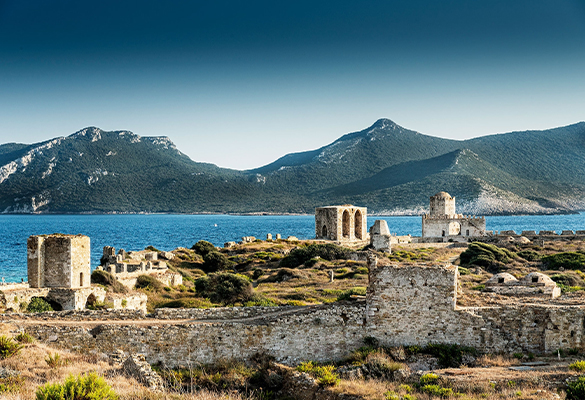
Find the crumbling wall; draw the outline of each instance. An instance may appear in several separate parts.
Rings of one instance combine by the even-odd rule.
[[[97,326],[87,326],[26,324],[21,327],[42,342],[49,342],[56,346],[85,352],[96,351],[108,354],[118,349],[130,353],[143,353],[149,363],[161,362],[168,367],[186,366],[190,363],[211,363],[227,359],[247,359],[258,353],[274,356],[276,360],[291,365],[307,360],[324,361],[338,359],[347,356],[349,352],[363,344],[364,332],[363,325],[364,303],[355,303],[315,307],[308,307],[297,313],[239,322],[197,322],[177,324],[111,324],[104,323]]]

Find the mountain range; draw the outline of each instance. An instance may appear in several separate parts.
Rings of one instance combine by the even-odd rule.
[[[315,150],[285,155],[272,163],[255,169],[243,171],[221,168],[211,164],[195,162],[179,151],[168,137],[142,137],[128,131],[103,131],[95,127],[86,128],[68,136],[30,145],[14,143],[0,145],[0,213],[51,212],[60,213],[155,212],[195,213],[312,213],[316,206],[350,203],[368,207],[370,213],[399,215],[423,213],[428,207],[429,196],[444,190],[457,197],[458,213],[479,215],[568,213],[585,209],[585,122],[549,130],[516,132],[486,136],[460,141],[434,137],[406,129],[387,119],[380,119],[367,129],[347,134],[330,144]]]

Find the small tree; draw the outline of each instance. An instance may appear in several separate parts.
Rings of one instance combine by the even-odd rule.
[[[202,256],[204,256],[209,253],[215,251],[217,251],[216,247],[211,243],[207,241],[203,240],[201,240],[194,244],[191,249]]]
[[[251,299],[253,294],[253,288],[251,282],[244,277],[236,274],[228,273],[213,273],[198,279],[194,282],[197,293],[203,297],[209,298],[213,303],[220,303],[228,305],[232,305],[238,302],[245,302]]]
[[[48,303],[45,299],[38,297],[33,297],[28,305],[26,309],[27,312],[42,312],[53,311],[53,309],[49,302]]]
[[[233,266],[233,262],[229,260],[227,256],[217,251],[212,251],[204,255],[203,260],[204,258],[204,267],[207,272],[213,272],[222,271],[228,269]]]

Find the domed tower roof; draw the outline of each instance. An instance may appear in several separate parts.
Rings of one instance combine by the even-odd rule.
[[[447,192],[441,191],[434,195],[433,197],[438,198],[446,199],[450,199],[452,198]]]

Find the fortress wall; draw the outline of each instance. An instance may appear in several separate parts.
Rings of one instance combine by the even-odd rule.
[[[280,362],[292,365],[305,360],[321,361],[338,359],[346,356],[353,350],[363,345],[364,331],[364,303],[350,304],[339,304],[323,307],[308,307],[301,312],[246,322],[195,322],[187,324],[102,324],[96,327],[45,324],[22,325],[25,330],[39,340],[60,347],[82,351],[110,353],[117,349],[129,352],[143,353],[149,363],[161,362],[168,367],[186,366],[190,363],[211,363],[224,359],[247,359],[260,352],[273,356]],[[11,323],[18,325],[18,320]]]
[[[496,352],[528,351],[536,353],[553,352],[560,348],[585,348],[585,306],[558,306],[533,304],[478,308],[456,308],[457,270],[455,266],[424,266],[420,265],[406,266],[391,265],[371,268],[367,297],[366,326],[367,335],[375,337],[384,345],[425,345],[431,343],[453,343],[474,347],[481,351]]]
[[[272,313],[293,310],[302,310],[306,307],[299,307],[285,306],[283,307],[221,307],[205,309],[189,308],[163,308],[155,309],[151,316],[157,319],[186,319],[209,320],[215,320],[238,319],[264,316],[268,316]]]

